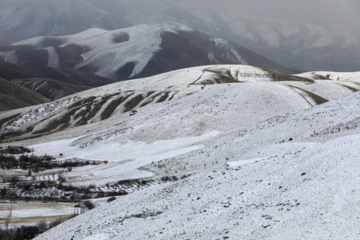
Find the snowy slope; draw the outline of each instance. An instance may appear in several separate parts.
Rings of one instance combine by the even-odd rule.
[[[140,25],[129,29],[124,29],[112,31],[108,31],[101,29],[89,29],[81,33],[65,37],[53,38],[62,40],[63,44],[59,47],[65,47],[69,45],[75,44],[87,49],[84,53],[81,54],[82,62],[76,65],[75,68],[81,68],[87,65],[95,65],[99,70],[95,74],[103,76],[115,77],[116,66],[123,66],[129,62],[137,62],[136,66],[131,73],[129,77],[136,75],[143,70],[147,63],[156,51],[160,50],[161,39],[160,35],[162,31],[172,31],[170,26],[154,25],[156,26]],[[21,41],[14,44],[15,45],[28,45],[33,46],[38,49],[43,48],[42,43],[47,40],[42,37]],[[56,51],[48,52],[50,59],[60,59],[57,55]],[[61,66],[59,61],[49,63],[54,67],[59,67]],[[181,31],[181,28],[176,29]]]
[[[75,94],[51,103],[30,108],[7,112],[2,114],[1,118],[7,120],[2,123],[2,133],[6,135],[28,138],[38,134],[42,135],[61,130],[76,127],[94,129],[100,127],[104,132],[95,134],[81,141],[84,146],[93,144],[91,138],[105,137],[110,139],[116,135],[120,138],[142,141],[167,140],[179,137],[196,136],[208,133],[209,129],[219,131],[224,131],[249,125],[272,116],[297,111],[353,93],[356,89],[351,89],[340,81],[318,80],[296,76],[276,74],[268,70],[250,66],[238,65],[214,65],[180,70],[134,81],[126,81],[112,84]],[[119,124],[119,129],[113,129],[113,124]],[[241,114],[239,118],[233,117],[234,113]],[[103,121],[111,123],[109,128]],[[75,137],[80,136],[74,131]],[[152,122],[156,116],[156,123]],[[196,120],[191,118],[196,115]],[[124,133],[127,137],[123,138]]]
[[[346,72],[307,72],[309,73],[296,74],[295,76],[307,78],[313,80],[315,84],[307,84],[289,83],[290,85],[295,86],[301,87],[305,90],[312,92],[325,98],[331,100],[339,98],[341,96],[354,92],[358,91],[360,87],[360,76],[359,72],[348,73]]]
[[[192,172],[192,176],[174,183],[152,186],[123,197],[112,203],[102,206],[43,234],[37,239],[66,238],[81,239],[120,239],[124,238],[143,239],[208,239],[219,238],[254,239],[323,239],[324,237],[334,239],[356,239],[360,232],[354,223],[359,216],[357,200],[360,189],[356,183],[358,179],[359,127],[351,128],[349,123],[358,119],[359,105],[359,94],[355,93],[345,98],[296,113],[275,117],[257,124],[257,126],[221,134],[195,144],[203,144],[202,148],[176,157],[170,156],[161,162],[164,166],[168,174]],[[333,126],[335,130],[337,124],[345,124],[342,131],[334,133],[328,132],[318,138],[311,137],[309,133]],[[150,164],[150,168],[156,169],[156,165]],[[288,141],[291,136],[294,140]]]
[[[187,128],[189,132],[193,131],[181,119],[187,116],[198,115],[199,120],[193,128],[200,127],[205,123],[225,129],[232,126],[207,119],[205,118],[213,118],[213,112],[224,112],[225,115],[217,116],[218,121],[223,121],[224,117],[231,116],[233,111],[254,112],[267,118],[271,114],[280,114],[285,112],[298,110],[327,100],[318,98],[310,93],[298,88],[292,88],[277,80],[278,76],[285,80],[291,80],[291,82],[307,82],[311,80],[285,75],[275,75],[273,72],[255,67],[239,65],[218,65],[212,66],[197,67],[163,74],[153,77],[117,83],[86,91],[58,100],[46,105],[37,106],[28,111],[20,110],[21,115],[2,124],[3,133],[8,134],[19,131],[26,136],[56,131],[60,129],[85,125],[89,123],[97,123],[101,120],[120,118],[127,119],[131,113],[146,109],[146,113],[153,112],[150,116],[164,116],[165,123],[169,111],[174,112],[173,119],[180,125],[179,131]],[[243,123],[251,122],[254,116],[245,114],[242,119]],[[167,102],[169,103],[160,110],[154,103]],[[6,112],[3,117],[10,117],[18,112]],[[272,103],[275,109],[260,106]],[[256,110],[257,106],[265,110],[266,114]],[[144,123],[147,116],[143,116],[138,122]],[[139,114],[130,117],[133,122]],[[231,123],[236,123],[237,119],[231,118]],[[203,112],[204,116],[200,118],[199,112]],[[180,118],[175,114],[181,111]],[[268,84],[275,80],[277,84]],[[209,103],[207,98],[213,98]],[[167,127],[171,130],[171,124]],[[165,126],[159,126],[160,130]],[[152,106],[156,106],[153,110]]]
[[[340,80],[354,82],[360,84],[360,72],[349,73],[343,72],[328,72],[321,71],[317,72],[314,72],[314,74],[322,76],[335,80]]]
[[[61,67],[60,58],[54,46],[43,45],[44,42],[49,41],[61,42],[60,46],[65,48],[70,45],[76,45],[84,49],[81,53],[81,62],[74,66],[76,68],[81,68],[87,65],[95,65],[98,70],[94,72],[98,75],[110,77],[114,79],[116,76],[116,70],[129,62],[137,62],[136,66],[131,73],[130,77],[142,71],[146,64],[156,51],[160,49],[161,39],[159,34],[170,26],[154,26],[151,28],[146,25],[141,25],[135,28],[121,30],[109,31],[93,28],[77,34],[65,37],[52,37],[46,38],[42,37],[21,41],[13,45],[22,45],[33,46],[37,49],[45,49],[48,53],[48,65],[52,67]],[[117,37],[120,40],[117,42]]]
[[[267,70],[249,66],[235,65],[218,65],[184,69],[134,81],[120,82],[87,91],[41,106],[1,113],[0,119],[9,118],[2,125],[2,131],[16,132],[33,128],[30,132],[17,136],[25,139],[15,142],[35,149],[35,154],[64,155],[63,159],[75,158],[110,161],[106,164],[78,168],[64,175],[70,185],[85,186],[92,184],[99,186],[129,179],[152,180],[152,184],[128,189],[129,194],[77,217],[41,235],[36,239],[227,239],[324,239],[355,239],[360,233],[355,223],[360,216],[358,209],[359,185],[358,163],[360,132],[359,123],[360,93],[351,91],[346,92],[347,87],[337,84],[343,80],[320,80],[308,73],[299,76],[279,75]],[[66,127],[49,134],[33,134],[43,126],[50,131],[45,125],[49,119],[61,119],[59,113],[72,119]],[[101,120],[102,110],[130,92],[134,93],[118,105],[109,117]],[[92,118],[84,117],[86,124],[76,125],[82,107],[89,113],[97,109]],[[324,99],[332,92],[338,92],[337,99]],[[347,73],[352,84],[357,73]],[[158,181],[165,176],[176,180],[165,182]],[[326,94],[318,96],[312,90]],[[8,118],[22,112],[18,117]],[[98,102],[102,102],[102,106],[96,107]]]
[[[227,168],[224,159],[215,167],[202,170],[182,181],[162,186],[156,186],[141,190],[76,218],[44,234],[36,239],[95,239],[121,239],[125,238],[140,239],[213,239],[219,238],[252,239],[321,239],[325,238],[336,239],[356,239],[359,233],[357,226],[358,208],[357,200],[359,188],[356,183],[358,179],[357,171],[359,167],[357,159],[359,135],[339,139],[308,147],[295,153],[282,154],[267,160],[244,164],[239,168]],[[214,157],[203,157],[199,154],[195,160],[210,164]],[[172,161],[181,161],[181,159],[173,159]]]

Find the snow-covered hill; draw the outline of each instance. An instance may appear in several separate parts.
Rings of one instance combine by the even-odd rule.
[[[139,25],[134,27],[109,31],[95,28],[73,35],[60,37],[38,37],[18,42],[7,48],[1,50],[0,57],[9,62],[18,63],[29,61],[53,67],[72,68],[86,71],[118,81],[149,76],[177,69],[201,65],[218,64],[249,64],[268,68],[280,72],[289,73],[290,70],[266,59],[236,44],[212,37],[181,25],[154,24],[156,25]]]
[[[267,118],[275,114],[290,112],[313,106],[356,91],[354,87],[357,83],[341,81],[338,82],[319,80],[275,73],[269,70],[243,65],[209,65],[165,73],[157,76],[112,84],[82,92],[45,105],[35,106],[28,111],[21,109],[4,114],[8,119],[2,126],[2,131],[4,135],[29,137],[35,134],[46,134],[61,129],[95,123],[107,119],[111,120],[118,116],[122,119],[129,114],[139,116],[142,111],[153,106],[159,111],[156,103],[165,102],[170,105],[165,107],[158,113],[159,117],[163,116],[166,124],[170,122],[179,127],[173,134],[167,133],[164,125],[158,125],[160,131],[155,130],[153,134],[167,135],[169,139],[180,134],[200,134],[204,124],[213,126],[222,130],[228,130],[234,127],[233,124],[249,124],[254,122],[254,118],[259,119]],[[182,119],[196,115],[198,120],[195,125],[189,125]],[[242,110],[249,113],[242,116],[240,123],[238,119],[231,117],[233,113]],[[145,131],[140,138],[158,139]],[[169,111],[174,113],[172,121],[168,121]],[[214,117],[214,112],[222,112],[224,114]],[[172,124],[168,126],[169,131],[174,131]],[[144,126],[144,119],[148,117],[143,117],[139,120]],[[138,117],[131,116],[131,123]],[[131,130],[132,138],[137,135]],[[214,100],[207,101],[208,95]],[[193,132],[199,127],[200,133]],[[273,104],[273,109],[265,104]],[[227,123],[220,124],[225,118]],[[180,112],[181,117],[176,116]],[[143,131],[138,129],[139,134]],[[209,107],[204,108],[208,103]]]
[[[44,105],[11,111],[0,114],[1,130],[10,139],[19,139],[14,144],[27,146],[34,149],[35,154],[63,155],[62,159],[75,158],[110,161],[106,164],[81,167],[64,174],[67,184],[79,186],[114,184],[120,181],[133,179],[145,182],[140,186],[133,186],[127,190],[129,194],[77,217],[41,235],[37,239],[230,239],[354,239],[360,233],[355,223],[360,216],[358,209],[359,185],[358,162],[360,133],[359,122],[360,95],[357,91],[358,82],[357,73],[314,72],[297,75],[284,75],[256,67],[240,65],[215,65],[180,70],[134,81],[125,81],[82,92]],[[159,184],[158,179],[167,180]]]

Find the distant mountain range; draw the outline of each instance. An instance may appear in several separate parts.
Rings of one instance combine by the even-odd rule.
[[[164,23],[185,25],[214,37],[223,39],[237,43],[261,55],[289,68],[299,71],[323,70],[342,71],[359,71],[360,59],[360,42],[359,37],[356,33],[357,29],[347,25],[330,25],[324,26],[295,22],[287,22],[258,16],[237,8],[222,7],[220,3],[212,3],[218,5],[217,11],[197,2],[172,2],[154,1],[150,4],[144,0],[127,1],[123,0],[109,0],[105,2],[97,0],[79,0],[75,1],[65,0],[60,3],[53,4],[46,0],[35,0],[31,1],[21,0],[16,1],[0,0],[0,43],[10,43],[38,36],[62,36],[77,33],[92,28],[99,28],[111,30],[143,24],[153,24]]]
[[[54,37],[37,37],[15,43],[9,46],[0,47],[0,58],[8,62],[17,63],[30,62],[58,68],[71,68],[89,72],[118,81],[150,76],[165,72],[188,67],[215,64],[249,64],[267,68],[279,72],[288,73],[292,71],[261,56],[239,45],[227,41],[223,39],[215,38],[182,25],[174,25],[162,24],[146,25],[142,24],[134,27],[109,31],[96,28],[90,29],[74,35]]]

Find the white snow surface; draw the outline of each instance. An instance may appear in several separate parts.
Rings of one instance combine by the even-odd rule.
[[[344,72],[328,72],[320,71],[318,72],[314,72],[315,74],[323,76],[326,76],[334,80],[340,80],[353,82],[360,83],[360,72],[354,72],[350,73]]]
[[[75,100],[93,96],[97,97],[122,91],[132,90],[140,92],[167,90],[179,94],[173,100],[150,104],[137,110],[134,115],[117,111],[109,119],[69,129],[45,136],[15,143],[33,147],[36,154],[64,155],[61,160],[75,158],[89,160],[110,161],[106,164],[78,168],[64,175],[72,185],[81,186],[92,184],[101,185],[127,179],[158,179],[165,176],[176,176],[179,180],[149,185],[140,189],[133,189],[128,195],[119,197],[113,202],[103,204],[40,235],[36,239],[257,239],[359,239],[360,233],[357,223],[360,216],[358,200],[360,196],[360,161],[360,92],[341,86],[346,82],[355,89],[358,73],[332,73],[337,76],[347,75],[347,79],[321,80],[306,73],[310,81],[292,81],[274,82],[265,70],[249,66],[219,65],[193,68],[160,75],[154,77],[118,83],[87,91],[70,97]],[[235,79],[237,83],[205,85],[206,80],[211,80],[225,73]],[[328,102],[318,105],[313,97],[314,93],[326,98]],[[29,113],[24,113],[30,121],[39,121]],[[6,111],[4,117],[12,114]],[[50,116],[44,111],[42,116]]]
[[[156,51],[160,50],[160,45],[162,41],[161,36],[162,32],[192,31],[192,29],[179,24],[167,25],[169,24],[154,24],[152,25],[142,24],[133,27],[108,31],[103,29],[95,28],[89,29],[76,34],[62,37],[56,37],[56,39],[60,39],[65,42],[58,47],[63,47],[74,44],[89,49],[86,53],[82,54],[83,61],[75,66],[76,69],[88,65],[96,66],[99,71],[93,72],[98,75],[108,77],[112,79],[116,79],[116,71],[121,67],[130,62],[135,63],[133,71],[129,77],[136,75],[142,71]],[[44,39],[55,37],[36,37],[29,39],[20,41],[12,45],[29,45],[41,49]],[[58,61],[58,57],[56,52],[47,48],[49,56],[49,66],[57,67]],[[128,36],[129,40],[124,40],[116,43],[115,39],[119,36]],[[7,59],[11,56],[6,55]]]
[[[30,207],[27,209],[21,208],[23,209],[18,209],[12,210],[12,217],[14,218],[18,218],[39,217],[53,216],[64,215],[72,215],[74,212],[74,207],[69,207],[71,206],[65,207],[58,205],[60,206],[44,207],[40,207],[42,206],[30,208],[32,207]],[[1,218],[5,218],[9,215],[9,210],[5,210],[7,211],[0,211],[0,216]]]
[[[356,239],[359,233],[356,225],[359,207],[357,201],[360,189],[357,183],[359,164],[358,160],[360,135],[354,135],[329,141],[306,149],[300,152],[260,161],[246,162],[239,170],[227,169],[223,164],[207,169],[203,169],[184,181],[162,186],[154,186],[131,194],[78,217],[42,235],[36,239],[53,239],[54,237],[62,239],[86,239],[92,236],[100,236],[104,239],[121,239],[125,238],[138,239],[212,239],[220,236],[238,239],[284,239],[289,237],[293,239]],[[204,157],[198,161],[205,162],[211,161],[211,157]]]

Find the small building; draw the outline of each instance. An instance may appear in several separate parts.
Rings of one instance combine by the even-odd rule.
[[[8,146],[6,150],[5,148],[5,153],[12,154],[20,154],[28,153],[32,152],[28,149],[22,146]]]

